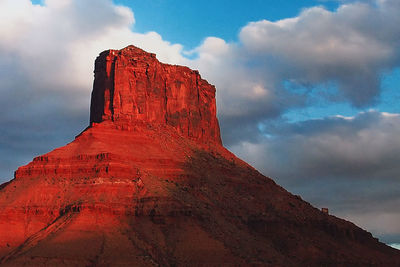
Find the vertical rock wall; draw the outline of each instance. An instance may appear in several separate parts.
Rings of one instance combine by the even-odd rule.
[[[210,142],[221,144],[219,126],[216,114],[215,87],[200,77],[199,73],[186,67],[160,63],[154,54],[148,53],[133,46],[129,46],[121,50],[108,50],[101,53],[95,63],[95,78],[92,96],[90,122],[98,123],[108,120],[125,123],[135,123],[135,121],[141,121],[153,123],[167,124],[173,127],[183,136],[203,143]]]

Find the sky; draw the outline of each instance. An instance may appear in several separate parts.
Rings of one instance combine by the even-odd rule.
[[[112,48],[119,49],[131,44],[157,54],[157,58],[165,63],[186,65],[199,70],[203,78],[216,85],[218,113],[224,145],[229,149],[294,194],[298,194],[316,207],[328,207],[331,214],[354,222],[388,244],[400,245],[400,104],[400,2],[395,0],[341,1],[328,0],[248,1],[207,1],[155,0],[151,1],[103,0],[92,1],[88,0],[0,0],[0,108],[0,183],[10,180],[18,166],[26,164],[34,157],[66,144],[88,125],[90,94],[92,88],[94,59],[101,51]]]

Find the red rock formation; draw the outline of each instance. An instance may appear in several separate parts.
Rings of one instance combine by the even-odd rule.
[[[0,264],[7,266],[18,266],[29,263],[34,266],[119,266],[180,265],[227,266],[249,265],[280,266],[400,266],[400,252],[379,242],[367,232],[348,222],[322,212],[285,190],[222,147],[215,112],[214,89],[195,72],[183,67],[166,65],[158,62],[153,55],[131,46],[119,51],[111,50],[102,53],[96,61],[95,82],[92,97],[90,126],[67,145],[34,159],[31,163],[18,169],[13,180],[0,186]]]
[[[90,121],[96,123],[108,120],[134,123],[136,121],[141,121],[171,125],[182,135],[203,142],[214,142],[221,144],[218,121],[216,117],[215,88],[206,81],[201,78],[199,73],[186,67],[160,63],[156,58],[155,54],[149,54],[140,49],[133,46],[129,46],[122,50],[109,50],[100,54],[95,63],[95,78],[92,96]]]

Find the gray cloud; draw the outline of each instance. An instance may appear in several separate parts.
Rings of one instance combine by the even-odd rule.
[[[299,179],[308,181],[322,177],[347,177],[363,179],[387,179],[398,176],[400,172],[400,152],[400,138],[400,115],[396,114],[381,113],[374,111],[368,111],[349,118],[339,116],[295,123],[282,123],[276,124],[268,123],[264,124],[264,132],[267,136],[259,137],[255,143],[245,142],[232,146],[233,150],[246,155],[253,155],[252,162],[267,174],[283,177],[287,180]],[[286,168],[289,164],[292,168]]]
[[[379,235],[385,235],[385,241],[394,242],[399,237],[400,227],[397,222],[400,217],[400,213],[397,208],[400,203],[400,138],[400,114],[391,114],[368,111],[349,118],[341,117],[332,117],[323,119],[292,123],[267,124],[264,129],[266,136],[260,138],[255,142],[243,142],[230,148],[240,156],[248,160],[264,173],[271,176],[279,183],[294,193],[302,195],[309,201],[318,206],[327,206],[337,215],[349,219]]]

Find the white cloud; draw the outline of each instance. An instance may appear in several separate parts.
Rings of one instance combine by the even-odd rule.
[[[91,89],[93,64],[95,58],[101,51],[111,48],[119,49],[130,44],[135,44],[158,54],[159,59],[173,63],[179,63],[183,61],[181,54],[182,46],[178,44],[171,44],[163,39],[159,34],[152,32],[144,34],[134,33],[131,29],[134,22],[133,12],[129,8],[114,5],[110,0],[98,0],[95,5],[89,0],[47,0],[44,6],[34,5],[29,1],[19,0],[7,0],[0,3],[0,16],[2,17],[0,30],[2,35],[0,42],[0,55],[11,54],[18,66],[37,87],[47,87],[55,90],[69,86],[71,90],[83,90],[89,93]]]

